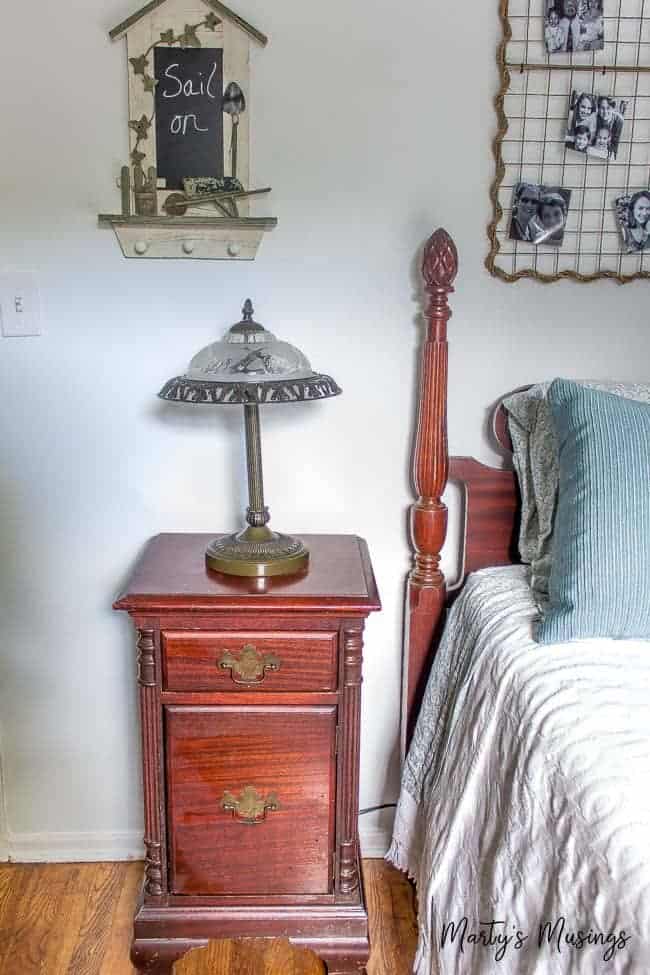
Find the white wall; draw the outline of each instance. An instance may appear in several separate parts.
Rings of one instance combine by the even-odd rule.
[[[63,6],[35,0],[31,4],[6,3],[0,95],[0,266],[37,270],[43,293],[44,335],[34,339],[0,339],[2,466],[0,470],[1,732],[6,812],[5,844],[15,856],[117,856],[137,852],[142,822],[133,640],[128,622],[110,611],[111,601],[148,536],[161,531],[214,531],[237,527],[245,500],[239,417],[224,410],[191,415],[159,404],[154,396],[165,379],[183,369],[190,355],[236,320],[243,298],[253,297],[260,321],[305,349],[316,367],[335,375],[346,395],[322,404],[267,410],[264,415],[267,490],[275,526],[292,531],[359,533],[369,540],[385,608],[368,626],[363,745],[362,806],[395,799],[398,785],[397,757],[403,581],[409,562],[405,513],[411,499],[408,476],[420,303],[417,254],[427,235],[441,223],[455,236],[462,258],[450,335],[450,444],[453,452],[492,457],[483,429],[489,404],[510,387],[557,374],[647,379],[650,347],[646,285],[503,285],[484,271],[493,121],[497,3],[467,4],[333,0],[329,2],[234,0],[240,13],[271,36],[270,46],[253,52],[253,180],[274,187],[268,211],[280,218],[254,264],[124,261],[111,232],[96,230],[96,214],[120,206],[114,179],[127,155],[125,46],[108,40],[106,30],[130,13],[138,0],[70,0]],[[364,820],[367,849],[381,848],[386,815]]]

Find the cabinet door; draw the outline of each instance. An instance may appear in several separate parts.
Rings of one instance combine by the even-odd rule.
[[[324,894],[331,890],[334,831],[336,708],[330,707],[214,707],[198,708],[166,707],[166,739],[171,888],[175,894],[212,895]]]

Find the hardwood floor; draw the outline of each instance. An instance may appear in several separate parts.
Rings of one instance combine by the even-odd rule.
[[[40,865],[0,864],[0,975],[134,975],[129,956],[133,912],[142,877],[142,863],[102,863],[98,864],[58,864]],[[401,874],[379,859],[363,862],[371,929],[372,952],[367,975],[410,975],[417,937],[412,888]],[[190,954],[175,965],[175,975],[322,975],[322,964],[308,953],[296,951],[287,942],[220,942]]]

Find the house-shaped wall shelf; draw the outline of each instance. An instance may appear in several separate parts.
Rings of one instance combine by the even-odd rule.
[[[126,258],[254,259],[263,235],[278,224],[275,218],[249,216],[252,202],[265,199],[270,187],[252,188],[249,181],[250,110],[250,44],[267,45],[267,37],[218,0],[153,0],[109,32],[113,40],[126,37],[128,62],[130,165],[121,168],[121,214],[99,214],[99,226],[113,228]]]

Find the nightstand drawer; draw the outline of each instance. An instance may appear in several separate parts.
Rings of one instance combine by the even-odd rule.
[[[331,890],[334,817],[336,708],[204,708],[170,707],[165,709],[171,882],[172,893],[189,895],[324,894]]]
[[[162,636],[165,688],[172,691],[235,691],[239,690],[280,691],[324,691],[337,689],[337,633],[333,632],[185,631],[163,631]]]

